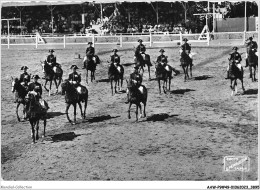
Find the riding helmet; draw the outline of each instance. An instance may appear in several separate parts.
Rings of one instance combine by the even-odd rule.
[[[159,53],[160,52],[165,52],[164,49],[160,49]]]
[[[143,42],[143,40],[141,39],[139,39],[138,42]]]
[[[88,42],[88,46],[90,43],[92,46],[93,42]]]
[[[80,69],[76,66],[78,65],[72,65],[70,69]]]
[[[36,78],[34,79],[39,79],[41,78],[37,75],[33,75],[32,77],[33,79]]]
[[[249,40],[253,40],[253,37],[249,37]]]
[[[50,49],[49,52],[56,52],[52,49]]]
[[[112,52],[118,52],[118,50],[117,49],[113,49]]]
[[[22,66],[21,69],[22,70],[28,69],[28,67],[26,66]]]
[[[237,47],[233,47],[232,50],[238,50],[238,48]]]
[[[188,40],[189,39],[185,38],[182,40],[187,42]]]

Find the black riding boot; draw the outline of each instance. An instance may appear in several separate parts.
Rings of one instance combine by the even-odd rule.
[[[249,66],[248,61],[248,57],[246,60],[246,66],[244,67],[248,67]]]
[[[229,72],[227,70],[227,77],[224,79],[229,79],[230,77],[229,76]]]

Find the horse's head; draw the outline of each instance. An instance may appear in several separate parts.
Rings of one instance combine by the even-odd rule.
[[[16,89],[17,91],[18,84],[19,86],[19,82],[18,78],[13,79],[12,77],[12,84],[11,82],[12,86],[10,87],[12,87],[11,91],[14,92]]]
[[[70,80],[65,79],[67,80],[63,80],[65,81],[61,84],[62,92],[61,90],[62,95],[65,95],[65,93],[70,85],[71,85],[69,81]]]

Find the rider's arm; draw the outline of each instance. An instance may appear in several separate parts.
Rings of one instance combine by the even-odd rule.
[[[78,83],[82,82],[81,81],[81,75],[78,75]]]
[[[22,73],[20,76],[19,82],[21,82],[19,83],[24,82],[24,78]]]
[[[39,89],[39,94],[41,97],[42,93],[42,86],[40,84]]]
[[[120,56],[118,56],[118,62],[120,65]]]

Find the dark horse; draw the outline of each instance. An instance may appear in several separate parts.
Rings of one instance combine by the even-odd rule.
[[[167,65],[164,67],[159,63],[155,62],[156,74],[156,78],[158,81],[159,89],[159,93],[161,93],[161,85],[160,81],[163,80],[163,90],[165,94],[166,92],[168,90],[171,91],[170,90],[172,75],[173,70],[175,73],[175,75],[178,75],[180,72],[169,65]],[[167,83],[169,83],[169,86],[167,90]]]
[[[49,92],[49,96],[51,95],[51,91],[52,81],[54,81],[56,88],[56,93],[58,92],[58,88],[61,83],[63,74],[63,70],[60,67],[56,66],[53,68],[48,64],[46,60],[42,62],[41,62],[43,70],[45,73],[45,82],[44,86],[45,90]],[[50,86],[48,90],[46,87],[46,85],[49,80]],[[58,79],[58,84],[57,82]]]
[[[45,137],[45,133],[47,120],[47,108],[42,106],[34,95],[29,93],[25,100],[26,102],[25,107],[25,111],[27,118],[28,118],[31,125],[31,136],[33,140],[33,142],[34,144],[36,139],[37,141],[39,138],[38,132],[39,130],[39,121],[42,120],[43,120],[44,124],[44,129],[42,138],[43,137]],[[36,133],[35,135],[35,131],[36,129]]]
[[[181,65],[183,69],[185,75],[184,80],[185,83],[187,78],[188,80],[189,78],[188,69],[190,66],[190,74],[192,78],[192,59],[188,56],[190,55],[188,55],[184,52],[182,52],[181,55],[181,60],[180,58]]]
[[[135,56],[134,60],[136,67],[137,65],[139,69],[138,70],[140,74],[141,69],[143,74],[144,72],[144,68],[146,64],[148,68],[149,77],[149,81],[151,79],[150,72],[150,67],[152,66],[150,58],[150,55],[146,54],[142,53],[144,54],[140,54],[140,56],[138,57]]]
[[[116,94],[117,92],[117,85],[119,89],[119,91],[121,90],[123,85],[124,71],[124,67],[121,65],[118,66],[110,65],[108,69],[108,76],[110,81],[112,94],[113,97],[113,87],[115,91]],[[121,81],[121,87],[120,84],[120,79]],[[114,83],[114,88],[113,85],[113,81]]]
[[[256,76],[256,68],[258,65],[258,57],[255,53],[255,51],[250,48],[248,51],[248,57],[246,61],[248,62],[250,74],[250,78],[252,78],[252,82],[257,81]],[[254,70],[254,71],[251,70],[255,69]]]
[[[23,119],[25,119],[25,98],[28,92],[26,88],[22,85],[20,83],[18,79],[18,78],[13,79],[12,77],[12,90],[13,94],[15,91],[15,103],[17,103],[16,109],[16,113],[18,121],[20,122],[20,118],[18,113],[18,109],[21,103],[22,105],[23,103]]]
[[[237,92],[237,79],[239,79],[241,81],[243,93],[245,92],[245,89],[243,83],[243,69],[241,72],[239,69],[236,65],[234,60],[230,60],[229,58],[229,63],[230,67],[229,72],[229,77],[231,82],[230,86],[232,90],[231,96],[233,96],[235,91],[236,94]]]
[[[68,121],[72,124],[76,124],[76,105],[78,104],[80,108],[82,118],[85,119],[86,115],[86,111],[88,99],[88,92],[87,88],[83,86],[79,86],[76,88],[67,80],[65,80],[64,83],[61,84],[62,90],[62,95],[66,94],[65,95],[66,107],[66,114]],[[68,114],[68,111],[70,107],[70,105],[73,105],[74,109],[74,122],[71,121]],[[81,102],[85,102],[84,109],[84,113],[83,115],[82,109]]]
[[[92,72],[91,73],[91,81],[92,83],[94,79],[95,81],[95,72],[97,64],[100,64],[100,60],[98,56],[97,55],[93,56],[93,57],[90,61],[86,56],[83,61],[84,63],[82,64],[84,64],[87,71],[86,76],[86,81],[88,84],[88,71]]]
[[[129,120],[131,118],[130,113],[130,111],[132,104],[136,104],[136,121],[138,121],[138,108],[140,108],[140,113],[141,113],[139,118],[146,117],[146,106],[148,93],[146,87],[143,85],[142,85],[138,88],[133,84],[130,82],[126,81],[127,83],[129,102],[128,116]],[[144,107],[143,116],[142,115],[142,110],[141,103],[143,103]]]

